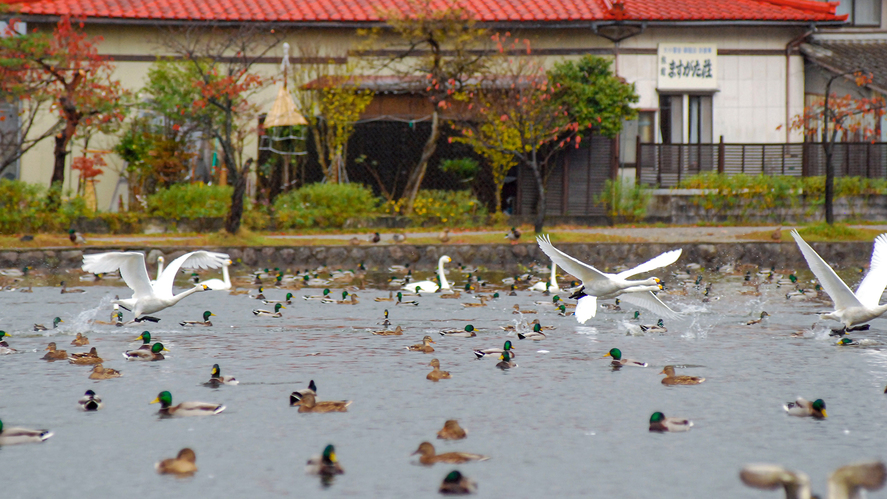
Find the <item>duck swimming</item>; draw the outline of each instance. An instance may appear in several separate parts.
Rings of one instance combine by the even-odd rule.
[[[34,324],[33,330],[36,331],[47,331],[51,328],[46,327],[41,324]],[[59,323],[65,322],[63,320],[56,316],[53,320],[52,327],[51,329],[57,329]]]
[[[183,402],[177,405],[173,406],[171,393],[168,391],[162,391],[150,404],[161,403],[161,408],[158,413],[163,417],[170,416],[202,416],[219,414],[226,408],[224,405],[199,402]]]
[[[281,308],[286,308],[281,303],[277,303],[274,308],[274,312],[266,311],[268,310],[256,309],[251,312],[256,316],[268,317],[277,318],[281,318],[282,314],[280,311]]]
[[[419,455],[419,462],[424,465],[432,465],[437,463],[460,464],[471,461],[483,461],[491,459],[487,456],[460,452],[450,452],[442,454],[437,454],[433,445],[429,442],[422,442],[417,449],[412,455]]]
[[[437,434],[437,439],[452,440],[466,439],[467,433],[459,424],[457,420],[451,420],[446,421],[442,429]]]
[[[648,364],[644,362],[637,361],[632,359],[623,359],[621,351],[617,348],[612,348],[609,352],[604,355],[604,357],[610,357],[613,359],[611,363],[613,367],[633,366],[642,367],[646,367]]]
[[[84,411],[96,411],[102,408],[103,404],[101,398],[97,396],[93,390],[87,390],[84,395],[84,396],[79,399],[78,402],[79,407]]]
[[[33,430],[16,427],[5,428],[2,421],[0,421],[0,446],[41,442],[53,436],[52,432],[48,430]]]
[[[665,417],[662,412],[655,412],[650,418],[649,432],[682,432],[689,431],[693,424],[692,422],[686,419]]]
[[[351,405],[353,401],[316,401],[315,393],[307,392],[303,394],[299,404],[299,413],[317,413],[340,412],[347,412],[347,407]]]
[[[522,332],[518,332],[517,335],[519,339],[530,339],[535,341],[539,341],[545,339],[546,335],[541,332],[543,327],[539,324],[535,324],[532,331],[524,333]]]
[[[517,366],[517,364],[511,360],[510,354],[506,351],[501,354],[500,358],[500,362],[496,364],[496,367],[502,369],[509,369]]]
[[[57,350],[56,342],[50,342],[45,350],[48,351],[41,360],[53,361],[58,360],[65,360],[69,357],[65,350]]]
[[[454,337],[465,337],[465,338],[477,336],[474,326],[469,324],[464,327],[466,328],[459,330],[461,329],[450,328],[441,330],[440,333],[441,336]]]
[[[675,366],[670,365],[663,367],[663,370],[658,374],[664,374],[666,377],[661,380],[661,383],[665,385],[696,385],[705,381],[705,377],[698,377],[682,375],[676,377],[674,367]]]
[[[334,446],[331,444],[326,446],[321,456],[316,456],[308,460],[306,468],[306,473],[314,475],[325,476],[329,476],[343,474],[344,471],[337,459]]]
[[[477,489],[477,484],[472,480],[464,476],[458,470],[454,470],[445,477],[439,489],[439,493],[449,495],[462,495],[474,493]]]
[[[172,474],[184,476],[189,476],[194,474],[198,469],[196,466],[196,455],[192,449],[188,448],[182,448],[175,458],[165,459],[159,462],[155,463],[155,468],[158,473],[163,474]]]
[[[424,336],[422,344],[413,345],[405,348],[411,351],[417,351],[427,353],[431,353],[435,351],[433,347],[430,346],[431,343],[435,343],[430,336]]]
[[[120,372],[116,370],[108,368],[104,368],[102,364],[98,364],[93,367],[93,369],[89,375],[89,379],[99,380],[116,378],[121,376]]]
[[[795,402],[787,402],[783,407],[784,409],[789,415],[801,417],[812,417],[818,419],[822,419],[827,418],[826,407],[825,402],[821,399],[817,399],[812,403],[804,398],[798,397]]]
[[[152,361],[158,361],[166,359],[161,352],[168,351],[161,343],[157,342],[152,345],[150,350],[146,350],[141,348],[135,350],[131,350],[123,353],[124,357],[129,360]]]
[[[214,316],[216,315],[209,311],[205,311],[203,314],[203,321],[181,321],[179,324],[184,327],[207,326],[211,326],[213,325],[211,321],[209,321],[209,316]]]
[[[69,362],[73,364],[82,365],[90,365],[99,364],[103,362],[103,361],[98,355],[95,347],[92,347],[89,352],[83,353],[72,353],[69,358]]]
[[[475,353],[477,359],[482,359],[488,357],[495,358],[495,356],[499,356],[503,353],[508,352],[512,358],[515,356],[511,341],[509,339],[504,343],[503,348],[496,348],[480,349],[474,350],[474,355]]]
[[[290,396],[290,405],[293,406],[298,405],[303,397],[309,393],[316,397],[317,387],[314,380],[310,380],[308,388],[292,392]]]
[[[426,379],[436,382],[442,379],[451,379],[451,374],[447,371],[440,371],[440,364],[438,359],[432,359],[429,365],[433,367],[433,371],[427,374]]]
[[[240,383],[232,376],[222,376],[221,373],[220,368],[218,364],[213,364],[211,372],[211,378],[206,384],[214,387],[218,387],[220,385],[236,385]]]
[[[78,332],[74,340],[72,340],[71,345],[76,346],[84,346],[89,344],[89,340],[88,337],[84,336],[80,333]]]

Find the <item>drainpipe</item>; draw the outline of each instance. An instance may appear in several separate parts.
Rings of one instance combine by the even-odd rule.
[[[791,51],[808,37],[817,31],[816,26],[812,24],[807,32],[793,39],[786,44],[785,53],[785,142],[790,143],[790,124],[791,120],[790,107],[791,83],[790,78],[790,63]]]

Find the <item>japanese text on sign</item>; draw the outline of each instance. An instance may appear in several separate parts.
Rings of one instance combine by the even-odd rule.
[[[717,89],[716,75],[717,49],[715,45],[703,44],[660,44],[658,50],[658,89],[690,90],[695,89]]]

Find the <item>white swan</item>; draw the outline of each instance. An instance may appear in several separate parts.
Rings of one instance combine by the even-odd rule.
[[[430,280],[415,282],[411,282],[404,285],[401,289],[405,290],[414,291],[419,287],[419,292],[432,293],[437,292],[439,289],[444,290],[449,290],[451,289],[450,285],[446,279],[444,272],[444,263],[448,263],[451,262],[451,257],[444,255],[439,258],[438,271],[438,275],[440,282],[440,286],[435,282]]]
[[[827,499],[855,499],[860,497],[860,489],[877,490],[883,487],[887,473],[887,469],[883,463],[874,461],[850,464],[837,469],[829,475]],[[749,487],[772,490],[780,487],[784,489],[786,499],[808,499],[812,498],[809,476],[802,472],[790,470],[782,466],[773,464],[755,464],[745,466],[740,473],[741,480]]]
[[[557,264],[552,262],[551,276],[549,285],[546,289],[546,283],[543,281],[538,282],[528,289],[535,291],[546,291],[555,292],[560,291],[556,278],[556,272]]]
[[[137,320],[146,314],[153,313],[172,306],[188,295],[207,289],[207,286],[200,285],[176,295],[172,293],[174,280],[180,268],[184,265],[190,268],[219,268],[229,255],[205,251],[195,251],[184,255],[174,260],[163,272],[157,281],[152,285],[149,279],[145,262],[145,255],[141,252],[113,252],[84,255],[82,270],[91,273],[104,273],[119,270],[124,281],[134,292],[132,298],[112,302],[130,310],[134,313]]]
[[[234,263],[229,259],[224,261],[222,266],[223,280],[217,279],[211,279],[199,282],[198,284],[207,286],[211,290],[230,290],[232,286],[231,284],[228,267]]]
[[[537,236],[537,242],[542,250],[552,259],[553,264],[559,265],[565,270],[582,281],[581,287],[570,297],[578,299],[575,315],[578,322],[583,324],[589,319],[595,316],[597,309],[597,298],[605,299],[619,296],[625,302],[650,310],[661,316],[672,317],[678,315],[651,292],[659,289],[660,280],[654,277],[644,280],[630,281],[625,278],[672,264],[680,257],[682,250],[678,249],[664,253],[636,267],[617,274],[605,273],[564,253],[553,246],[548,236]]]
[[[152,285],[153,286],[156,281],[160,279],[161,276],[164,269],[164,266],[165,258],[161,255],[157,257],[157,275],[155,280],[150,281]]]
[[[869,271],[854,294],[844,282],[824,260],[802,239],[796,229],[791,234],[798,245],[810,268],[834,303],[835,312],[819,315],[823,319],[829,319],[841,322],[847,328],[870,321],[887,312],[887,304],[879,305],[880,298],[887,284],[887,234],[881,234],[875,239],[873,252]]]

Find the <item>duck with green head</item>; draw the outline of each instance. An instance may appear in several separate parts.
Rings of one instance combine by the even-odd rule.
[[[314,475],[325,476],[329,476],[343,474],[344,471],[337,458],[334,446],[331,444],[326,446],[321,456],[316,456],[308,460],[306,468],[306,473]]]
[[[33,329],[35,331],[47,331],[51,328],[48,328],[41,324],[34,324]],[[65,322],[63,320],[58,317],[53,318],[52,328],[50,329],[57,329],[59,323]]]
[[[576,315],[573,313],[575,312],[568,312],[566,306],[562,304],[557,308],[558,310],[558,315],[563,317]]]
[[[152,345],[150,350],[146,350],[141,348],[135,350],[131,350],[123,353],[124,357],[129,360],[150,361],[158,361],[166,359],[161,352],[168,351],[161,343],[157,342]]]
[[[10,348],[9,347],[9,346],[5,339],[11,337],[11,335],[10,335],[4,331],[0,331],[0,347]]]
[[[321,295],[303,295],[303,300],[320,300],[331,299],[329,296],[330,292],[329,288],[324,288]],[[309,276],[307,274],[304,279],[307,281]]]
[[[798,396],[795,402],[787,402],[783,407],[786,412],[790,415],[800,417],[812,417],[818,419],[822,419],[827,418],[826,405],[822,399],[817,399],[812,402]]]
[[[355,305],[359,303],[357,299],[357,294],[350,293],[346,290],[343,290],[342,295],[342,300],[337,300],[335,304],[344,305]]]
[[[622,358],[622,353],[620,349],[616,348],[612,348],[602,357],[610,357],[613,359],[611,365],[616,368],[620,368],[624,366],[628,366],[647,367],[648,363],[637,361],[632,359]]]
[[[850,338],[842,338],[835,343],[839,346],[859,346],[860,344],[858,341]]]
[[[215,316],[215,314],[210,311],[205,311],[203,314],[203,321],[181,321],[180,325],[184,327],[192,327],[201,326],[208,327],[213,325],[209,318],[211,316]]]
[[[461,474],[458,470],[454,470],[445,477],[439,489],[439,493],[447,495],[463,495],[475,493],[477,489],[477,483]]]
[[[151,343],[152,337],[149,331],[143,331],[137,338],[132,341],[137,341],[142,340],[142,344],[138,349],[151,351]]]
[[[654,432],[682,432],[689,431],[693,425],[692,421],[681,418],[666,417],[663,413],[657,411],[651,415],[649,423],[649,431]]]
[[[642,332],[647,333],[663,333],[667,332],[667,328],[664,325],[664,321],[660,318],[655,325],[639,325]]]
[[[396,296],[397,300],[396,305],[409,305],[418,306],[419,302],[414,300],[404,301],[403,298],[403,294],[402,292],[398,292]]]
[[[514,350],[512,346],[512,342],[510,340],[506,340],[502,348],[496,348],[480,349],[474,350],[477,360],[489,357],[490,358],[495,358],[503,353],[508,352],[511,357],[515,357]]]
[[[284,300],[264,300],[263,302],[266,304],[275,304],[277,303],[292,304],[293,295],[291,292],[287,292]]]
[[[0,446],[26,443],[43,442],[54,434],[48,430],[33,430],[16,427],[4,427],[3,422],[0,420]]]
[[[256,309],[251,312],[256,316],[277,318],[281,318],[283,314],[279,311],[283,308],[287,308],[280,303],[276,303],[274,307],[274,312],[269,311],[261,309]]]
[[[503,352],[499,358],[501,360],[496,365],[497,368],[503,369],[509,369],[517,366],[517,364],[511,360],[510,352],[506,351],[507,352]]]
[[[470,324],[464,327],[464,329],[449,328],[441,330],[440,333],[441,336],[454,337],[465,337],[465,338],[477,336],[475,327]]]
[[[758,319],[751,320],[746,322],[745,324],[748,325],[753,325],[761,323],[766,317],[769,317],[769,315],[766,311],[762,311]]]
[[[240,383],[232,376],[225,376],[221,375],[220,367],[219,364],[213,364],[211,372],[211,378],[205,385],[213,387],[217,387],[220,385],[236,385]]]
[[[172,404],[172,394],[168,391],[162,391],[150,404],[161,403],[161,408],[158,413],[163,417],[180,416],[199,416],[214,415],[219,413],[226,409],[224,405],[200,402],[183,402],[174,406]]]
[[[546,335],[542,331],[542,326],[538,323],[533,325],[533,330],[529,332],[524,333],[522,332],[518,332],[517,335],[519,339],[529,339],[537,341],[545,339]]]

